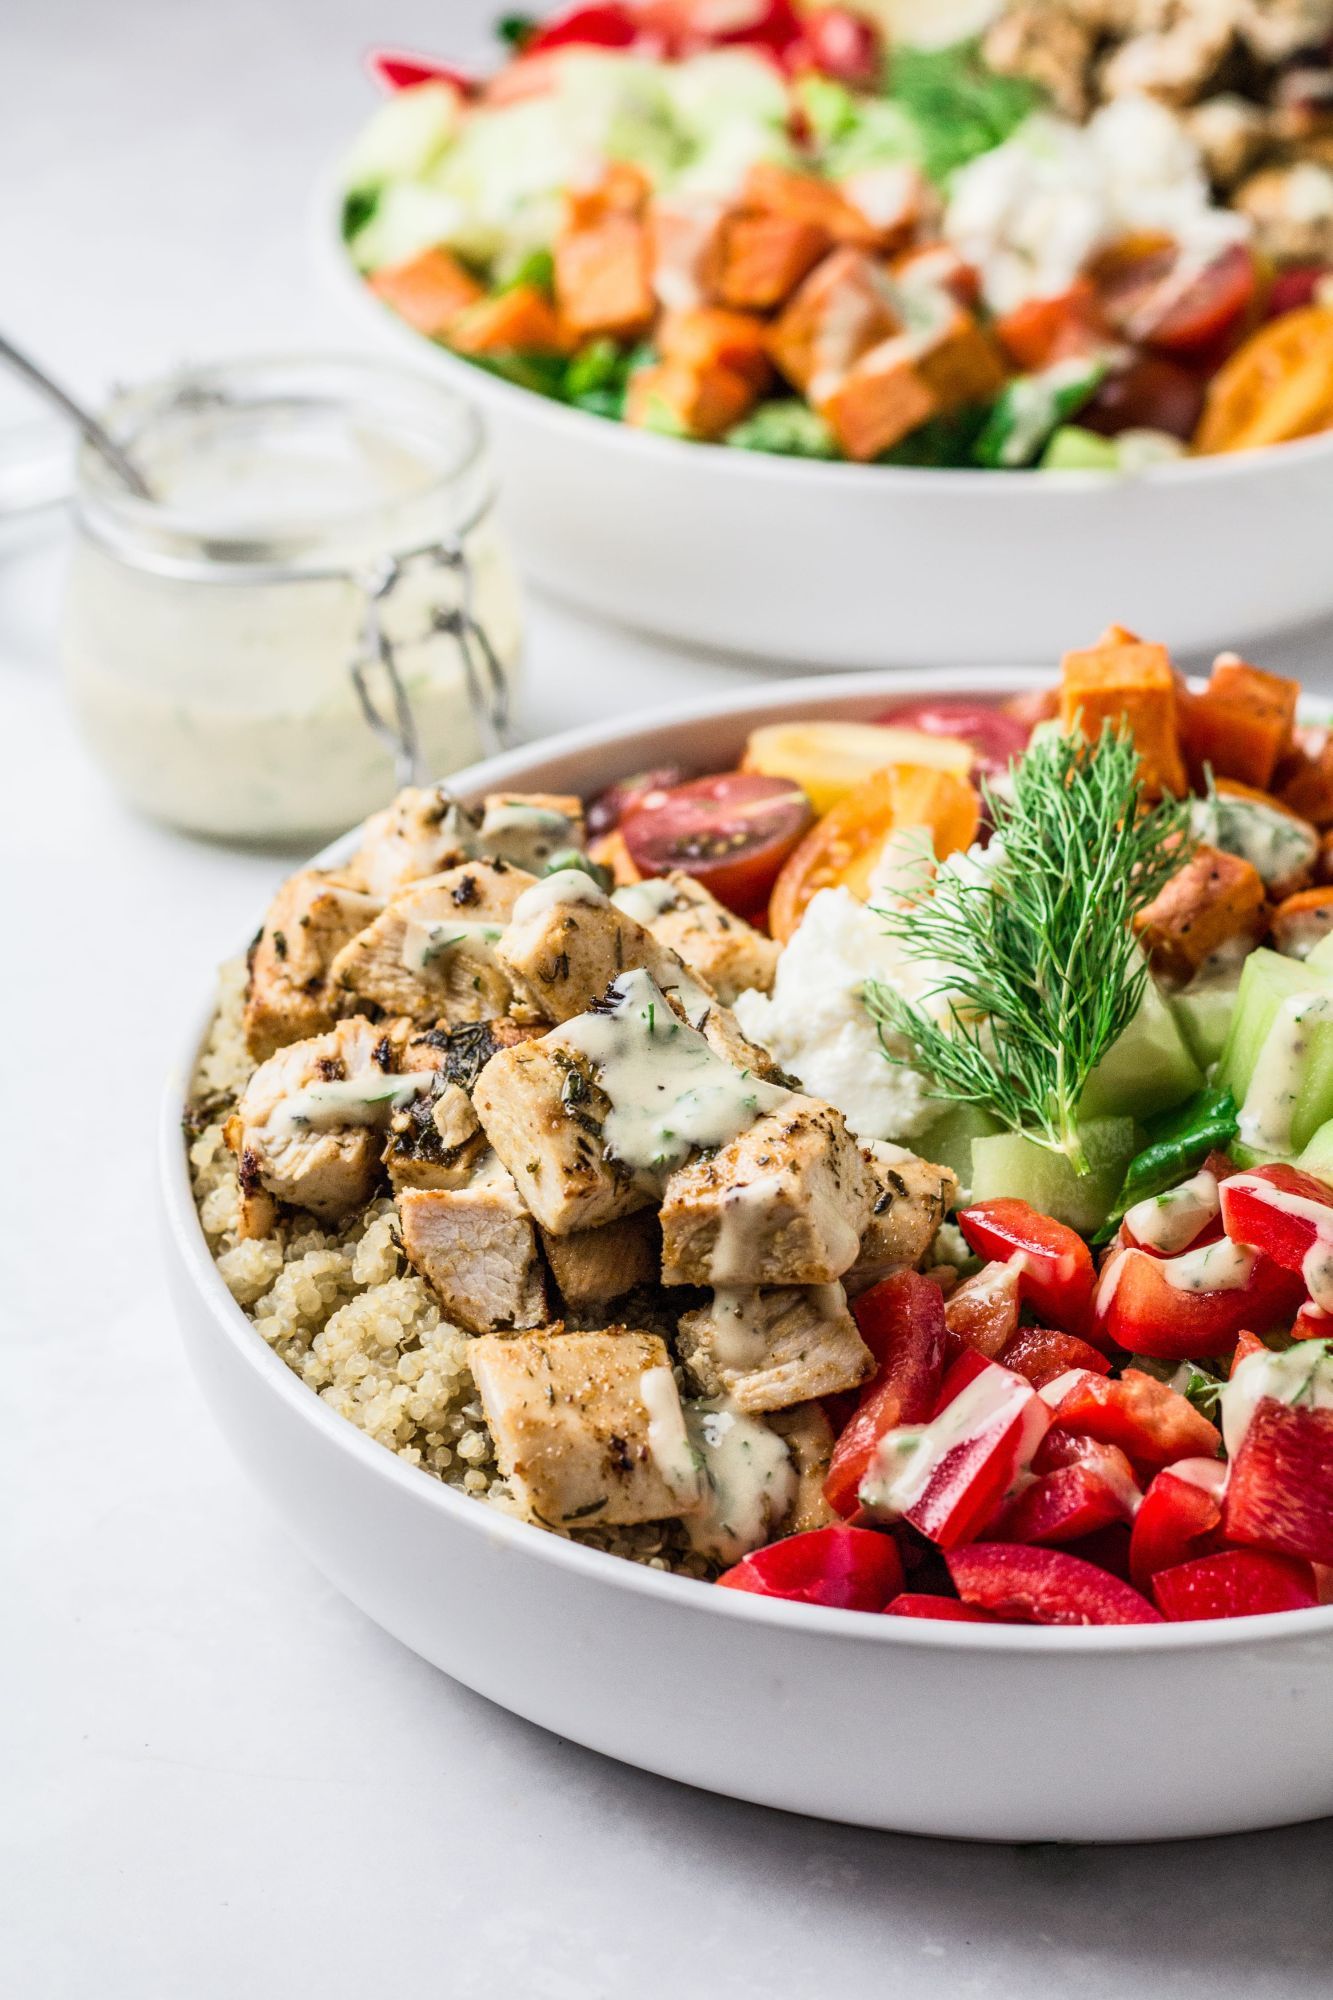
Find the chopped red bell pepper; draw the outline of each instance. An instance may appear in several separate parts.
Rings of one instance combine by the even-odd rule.
[[[1261,1253],[1223,1239],[1165,1260],[1133,1247],[1119,1252],[1104,1266],[1097,1294],[1093,1320],[1103,1339],[1130,1351],[1164,1359],[1206,1359],[1228,1351],[1243,1327],[1270,1327],[1291,1319],[1303,1294],[1302,1283]]]
[[[1314,1573],[1308,1561],[1251,1549],[1228,1549],[1165,1569],[1153,1578],[1153,1591],[1160,1609],[1172,1622],[1254,1615],[1310,1608],[1318,1602]]]
[[[855,90],[873,90],[881,83],[884,64],[884,42],[875,23],[862,14],[848,7],[828,6],[813,9],[800,18],[801,39],[811,65],[821,73]],[[789,65],[796,66],[796,44],[784,52]]]
[[[1135,1586],[1146,1593],[1157,1572],[1213,1551],[1222,1516],[1222,1497],[1228,1468],[1218,1459],[1183,1459],[1155,1474],[1134,1519],[1130,1543],[1130,1576]]]
[[[1161,1622],[1160,1613],[1134,1588],[1089,1562],[1059,1550],[987,1542],[954,1551],[947,1556],[949,1571],[963,1601],[1012,1620],[1058,1625],[1128,1624]]]
[[[561,47],[583,46],[611,48],[632,46],[644,33],[643,25],[633,9],[610,0],[610,4],[576,5],[540,24],[523,43],[521,53],[525,58]]]
[[[892,1599],[885,1607],[885,1615],[958,1622],[996,1623],[992,1614],[963,1603],[959,1599],[916,1592],[904,1592]]]
[[[997,1358],[1018,1326],[1020,1273],[1016,1264],[992,1262],[959,1285],[946,1300],[945,1315],[952,1351],[956,1352],[964,1345],[991,1359]]]
[[[878,1612],[901,1591],[904,1580],[900,1555],[893,1539],[889,1535],[839,1524],[791,1536],[750,1553],[716,1580],[720,1586],[770,1597],[837,1608]]]
[[[856,1411],[836,1442],[824,1488],[825,1497],[836,1512],[849,1518],[857,1509],[857,1491],[881,1438],[901,1423],[924,1423],[932,1415],[943,1371],[946,1334],[944,1301],[938,1288],[916,1272],[900,1272],[883,1280],[856,1299],[852,1310],[862,1337],[878,1362],[875,1375],[862,1392]]]
[[[1095,1274],[1090,1249],[1072,1229],[1040,1213],[1024,1200],[1000,1198],[976,1204],[958,1214],[958,1223],[967,1242],[978,1256],[1003,1262],[1020,1256],[1020,1297],[1041,1320],[1068,1332],[1085,1333],[1095,1284]]]
[[[1259,1401],[1231,1464],[1223,1512],[1223,1526],[1226,1540],[1333,1565],[1333,1409],[1297,1407],[1267,1396]]]
[[[1127,1368],[1115,1381],[1081,1370],[1062,1381],[1058,1378],[1041,1393],[1052,1405],[1054,1424],[1119,1447],[1134,1461],[1153,1466],[1167,1465],[1178,1459],[1215,1456],[1221,1443],[1218,1429],[1180,1393],[1139,1369]]]
[[[1031,1469],[1038,1476],[1008,1501],[986,1531],[986,1539],[1031,1544],[1060,1544],[1074,1541],[1116,1522],[1131,1520],[1142,1499],[1130,1460],[1118,1447],[1067,1432],[1049,1430],[1034,1455]]]
[[[1294,1344],[1309,1339],[1333,1340],[1333,1313],[1317,1305],[1312,1301],[1307,1301],[1300,1309],[1292,1326],[1291,1335]],[[1239,1360],[1246,1357],[1241,1354],[1238,1346],[1237,1355],[1233,1362],[1233,1371]],[[1242,1335],[1242,1340],[1254,1340],[1253,1335]],[[1251,1347],[1247,1352],[1255,1351]]]
[[[405,51],[376,48],[368,52],[364,60],[369,74],[382,87],[392,92],[410,88],[422,83],[437,81],[447,83],[464,95],[470,94],[476,87],[476,79],[455,67],[430,58]]]
[[[1022,370],[1033,373],[1072,356],[1088,354],[1095,347],[1106,343],[1109,333],[1093,283],[1086,277],[1077,279],[1068,290],[1055,296],[1032,298],[998,317],[993,328],[999,341]]]
[[[1060,1375],[1074,1369],[1082,1369],[1101,1374],[1109,1374],[1111,1365],[1107,1356],[1076,1336],[1040,1327],[1025,1327],[1018,1330],[1006,1344],[999,1357],[1002,1364],[1025,1376],[1039,1389]]]
[[[1231,1176],[1220,1188],[1222,1219],[1228,1237],[1235,1243],[1254,1246],[1288,1272],[1298,1274],[1317,1304],[1333,1307],[1333,1190],[1317,1177],[1281,1162]]]
[[[1228,1375],[1234,1375],[1238,1366],[1253,1353],[1265,1351],[1266,1343],[1256,1335],[1246,1330],[1241,1330],[1229,1364]]]

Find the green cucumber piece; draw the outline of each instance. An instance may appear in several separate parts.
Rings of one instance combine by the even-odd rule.
[[[1112,472],[1119,470],[1119,454],[1114,441],[1075,425],[1061,425],[1053,434],[1040,460],[1042,469]]]
[[[1307,967],[1314,967],[1333,976],[1333,932],[1319,941],[1310,952],[1304,962]]]
[[[1149,977],[1138,1012],[1089,1079],[1079,1106],[1079,1120],[1118,1116],[1141,1119],[1172,1109],[1195,1094],[1203,1084],[1203,1075],[1184,1038],[1171,1006]]]
[[[1295,1161],[1297,1167],[1333,1185],[1333,1118],[1318,1127]]]
[[[972,1176],[972,1146],[974,1140],[1000,1134],[1004,1129],[999,1122],[977,1107],[967,1104],[954,1104],[924,1134],[912,1140],[912,1147],[921,1157],[953,1171],[958,1178],[961,1201],[969,1198]]]
[[[1333,1002],[1333,972],[1262,948],[1250,953],[1243,968],[1235,1010],[1215,1081],[1231,1091],[1240,1107],[1242,1144],[1251,1158],[1288,1156],[1303,1149],[1323,1122],[1333,1117],[1333,1005],[1325,1018],[1315,1013],[1299,1024],[1299,1048],[1290,1047],[1293,1025],[1283,1012],[1285,1002],[1306,999]]]
[[[1238,988],[1236,984],[1205,985],[1194,991],[1187,989],[1172,996],[1169,1003],[1195,1061],[1206,1071],[1217,1062],[1225,1045],[1237,1002]]]
[[[1116,1199],[1136,1146],[1135,1125],[1130,1117],[1108,1117],[1089,1121],[1079,1129],[1090,1170],[1080,1177],[1065,1157],[1013,1132],[975,1139],[972,1146],[972,1201],[1004,1197],[1018,1198],[1089,1236],[1103,1225]]]

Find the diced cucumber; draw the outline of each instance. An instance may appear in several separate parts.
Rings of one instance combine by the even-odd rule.
[[[1113,472],[1119,470],[1119,455],[1114,441],[1076,425],[1061,425],[1052,435],[1040,462],[1043,469]]]
[[[1294,1163],[1301,1169],[1333,1185],[1333,1119],[1329,1119],[1316,1130]]]
[[[990,467],[1016,469],[1033,463],[1062,423],[1089,400],[1107,374],[1108,362],[1101,356],[1067,358],[1037,373],[1013,377],[996,400],[975,448],[976,462]]]
[[[395,92],[378,106],[343,162],[343,182],[349,190],[379,189],[394,180],[412,180],[426,173],[442,154],[459,127],[461,102],[460,93],[446,82],[426,81]]]
[[[1320,940],[1312,949],[1304,962],[1307,967],[1315,967],[1321,971],[1333,974],[1333,932]]]
[[[912,1148],[922,1157],[952,1170],[958,1177],[961,1195],[965,1197],[971,1186],[972,1170],[972,1146],[975,1139],[1000,1133],[1003,1128],[996,1120],[972,1105],[959,1104],[952,1106],[922,1135],[911,1140]]]
[[[1080,1119],[1120,1116],[1142,1119],[1174,1107],[1195,1093],[1204,1081],[1201,1071],[1185,1040],[1170,1005],[1149,977],[1138,1012],[1089,1079],[1079,1107]]]
[[[1241,1110],[1241,1142],[1253,1155],[1284,1156],[1300,1151],[1324,1122],[1333,1117],[1333,972],[1262,948],[1250,954],[1243,969],[1230,1031],[1220,1060],[1216,1081],[1231,1090]],[[1317,1003],[1301,1021],[1293,1022],[1285,1003],[1306,999]]]
[[[1078,1176],[1066,1158],[1011,1132],[974,1140],[972,1148],[972,1200],[977,1201],[1005,1196],[1026,1200],[1035,1208],[1088,1235],[1099,1229],[1111,1210],[1136,1147],[1135,1123],[1128,1116],[1093,1119],[1079,1129],[1090,1167],[1087,1174]]]
[[[1211,1068],[1221,1055],[1237,1004],[1238,986],[1233,984],[1213,984],[1172,995],[1169,1003],[1195,1060],[1205,1070]]]

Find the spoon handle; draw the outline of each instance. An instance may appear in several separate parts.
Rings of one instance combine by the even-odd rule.
[[[134,463],[94,416],[80,405],[39,367],[2,335],[0,335],[0,358],[65,415],[77,428],[85,439],[99,454],[125,486],[139,498],[150,500],[155,496]]]

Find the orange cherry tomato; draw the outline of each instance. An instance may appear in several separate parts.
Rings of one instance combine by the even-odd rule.
[[[1251,449],[1312,435],[1333,426],[1333,308],[1312,306],[1285,313],[1250,336],[1218,373],[1208,389],[1204,412],[1195,437],[1195,449],[1204,455]]]
[[[937,859],[968,846],[975,838],[979,822],[979,798],[971,783],[956,774],[927,767],[899,765],[881,771],[844,798],[809,831],[783,865],[769,903],[769,924],[774,937],[784,942],[793,934],[814,894],[825,887],[844,886],[863,899],[868,893],[873,872],[888,836],[899,829],[923,827],[929,830]]]

